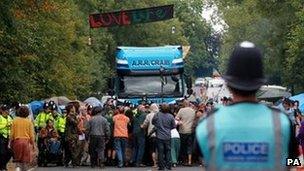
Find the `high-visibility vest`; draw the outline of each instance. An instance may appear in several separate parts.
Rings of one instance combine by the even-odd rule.
[[[42,112],[38,114],[35,120],[35,127],[44,128],[46,125],[47,120],[50,119],[51,114],[49,113]]]
[[[55,127],[59,133],[64,133],[65,132],[66,122],[66,117],[62,116],[58,116],[55,121]]]
[[[12,118],[9,116],[6,117],[6,118],[1,115],[0,116],[0,133],[4,138],[8,138],[10,134],[10,126],[12,123]]]
[[[246,102],[221,107],[200,122],[196,130],[197,141],[204,156],[204,160],[206,163],[206,170],[216,171],[237,170],[243,171],[252,170],[275,170],[277,171],[286,170],[286,159],[288,156],[288,146],[290,141],[292,129],[292,124],[286,115],[282,113],[278,110],[272,109],[264,105],[256,103],[244,103]]]

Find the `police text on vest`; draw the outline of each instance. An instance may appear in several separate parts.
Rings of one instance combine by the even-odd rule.
[[[225,161],[230,162],[266,162],[268,161],[269,153],[269,144],[264,142],[224,142],[223,145],[223,157]]]

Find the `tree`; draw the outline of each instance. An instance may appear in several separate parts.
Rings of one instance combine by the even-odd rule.
[[[189,57],[188,69],[191,70],[215,65],[212,57],[210,59],[210,43],[213,39],[210,35],[210,28],[201,17],[202,2],[197,0],[191,2],[178,0],[141,0],[116,2],[108,0],[46,0],[42,1],[28,0],[2,0],[0,4],[0,68],[0,103],[18,101],[25,103],[35,99],[43,99],[53,96],[65,95],[71,98],[84,99],[90,96],[100,96],[106,89],[106,78],[114,75],[115,51],[117,45],[132,46],[158,46],[172,44],[192,46],[192,53]],[[177,12],[175,18],[167,21],[133,25],[129,26],[97,29],[89,29],[88,14],[98,12],[106,12],[125,9],[141,8],[169,4],[174,2]],[[176,29],[172,34],[172,27]]]
[[[258,45],[262,50],[265,57],[265,72],[270,84],[282,84],[288,86],[298,84],[303,77],[298,74],[295,78],[295,74],[299,71],[294,64],[299,62],[300,54],[299,48],[301,41],[298,35],[301,34],[301,29],[303,25],[303,21],[300,16],[301,6],[298,0],[286,1],[247,0],[218,0],[214,3],[219,7],[221,17],[226,21],[227,27],[223,37],[221,49],[221,65],[222,71],[225,66],[228,57],[236,43],[246,40],[252,41]]]

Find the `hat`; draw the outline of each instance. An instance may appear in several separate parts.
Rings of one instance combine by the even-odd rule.
[[[97,106],[92,109],[92,114],[93,116],[98,114],[102,112],[103,108],[99,106]]]
[[[266,81],[265,77],[264,79],[263,68],[262,55],[260,50],[251,42],[246,41],[237,45],[229,58],[228,67],[227,71],[223,77],[227,83],[228,86],[237,89],[237,90],[250,91],[258,90]]]

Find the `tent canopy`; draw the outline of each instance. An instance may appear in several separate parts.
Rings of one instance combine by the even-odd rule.
[[[33,102],[29,103],[29,107],[30,107],[34,116],[36,116],[43,108],[44,102],[42,101],[31,101]]]
[[[262,100],[271,101],[276,101],[280,99],[280,98],[287,97],[287,98],[291,96],[291,92],[290,94],[287,90],[286,92],[286,88],[279,86],[262,86],[260,90],[258,91],[257,95],[258,99]]]

